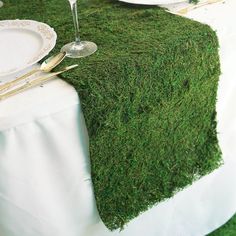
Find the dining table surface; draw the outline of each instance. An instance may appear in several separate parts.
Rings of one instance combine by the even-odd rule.
[[[102,222],[97,209],[92,184],[89,154],[89,139],[79,96],[73,87],[58,77],[48,82],[22,92],[0,102],[0,236],[7,236],[102,236],[139,236],[143,235],[154,236],[199,236],[208,234],[221,226],[235,214],[236,210],[236,110],[234,109],[236,100],[235,64],[236,58],[236,39],[235,16],[236,0],[225,0],[224,4],[217,3],[190,11],[184,16],[209,25],[217,32],[220,45],[219,49],[222,73],[220,77],[217,100],[217,125],[218,137],[224,161],[221,167],[179,192],[175,196],[156,205],[134,219],[122,230],[109,231]],[[0,77],[0,85],[13,80],[33,68],[38,68],[40,64],[35,64],[15,74]]]

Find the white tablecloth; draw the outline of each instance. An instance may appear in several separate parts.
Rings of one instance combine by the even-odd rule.
[[[204,177],[172,198],[159,204],[141,215],[129,223],[127,227],[122,231],[109,232],[101,221],[97,211],[92,188],[88,150],[88,138],[78,96],[72,87],[58,79],[50,82],[40,87],[35,88],[1,102],[0,103],[0,236],[130,236],[199,236],[207,234],[225,223],[236,211],[236,112],[234,108],[236,100],[236,79],[235,64],[236,58],[236,31],[234,23],[236,19],[236,0],[229,0],[224,4],[213,5],[193,11],[188,16],[211,25],[218,33],[221,47],[220,51],[222,67],[222,74],[219,87],[217,108],[218,114],[218,128],[220,144],[223,151],[224,165],[209,175]]]

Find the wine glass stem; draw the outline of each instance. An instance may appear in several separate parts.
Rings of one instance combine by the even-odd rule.
[[[73,19],[75,30],[75,42],[79,44],[81,40],[80,41],[79,30],[79,23],[78,18],[77,5],[77,1],[73,2],[70,2],[71,8]]]

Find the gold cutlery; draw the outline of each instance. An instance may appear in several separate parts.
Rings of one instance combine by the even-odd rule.
[[[221,2],[224,0],[208,0],[208,1],[201,3],[191,5],[180,10],[176,12],[179,13],[177,14],[183,15],[188,13],[188,11],[196,9],[203,6],[219,2]]]
[[[47,59],[42,63],[40,67],[32,70],[14,80],[9,82],[2,85],[0,85],[0,92],[2,92],[6,90],[11,88],[17,84],[21,81],[34,74],[38,72],[49,72],[59,64],[65,58],[66,54],[65,52],[60,52],[60,53],[54,56],[52,56]]]
[[[72,69],[78,66],[78,64],[76,64],[74,65],[68,66],[63,69],[63,70],[56,72],[51,73],[42,77],[36,79],[28,82],[25,84],[15,89],[0,95],[0,101],[14,95],[24,91],[30,88],[34,87],[50,80],[55,77],[55,76]]]

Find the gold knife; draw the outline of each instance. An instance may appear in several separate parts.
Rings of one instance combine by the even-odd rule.
[[[44,76],[31,81],[15,89],[0,95],[0,101],[14,95],[24,91],[30,88],[34,87],[50,80],[55,77],[55,76],[72,69],[77,67],[78,65],[79,64],[74,64],[76,65],[73,65],[66,67],[62,70],[57,72],[54,72]]]
[[[209,0],[207,1],[202,3],[194,4],[191,5],[182,9],[177,11],[178,14],[183,15],[188,13],[188,11],[196,9],[203,6],[208,5],[219,2],[223,2],[223,0]]]
[[[66,54],[65,52],[61,52],[57,54],[51,57],[50,57],[43,62],[40,67],[32,70],[14,80],[9,82],[2,85],[0,85],[0,93],[1,93],[13,87],[19,83],[21,81],[36,73],[41,71],[42,72],[49,72],[54,68],[65,58]]]

